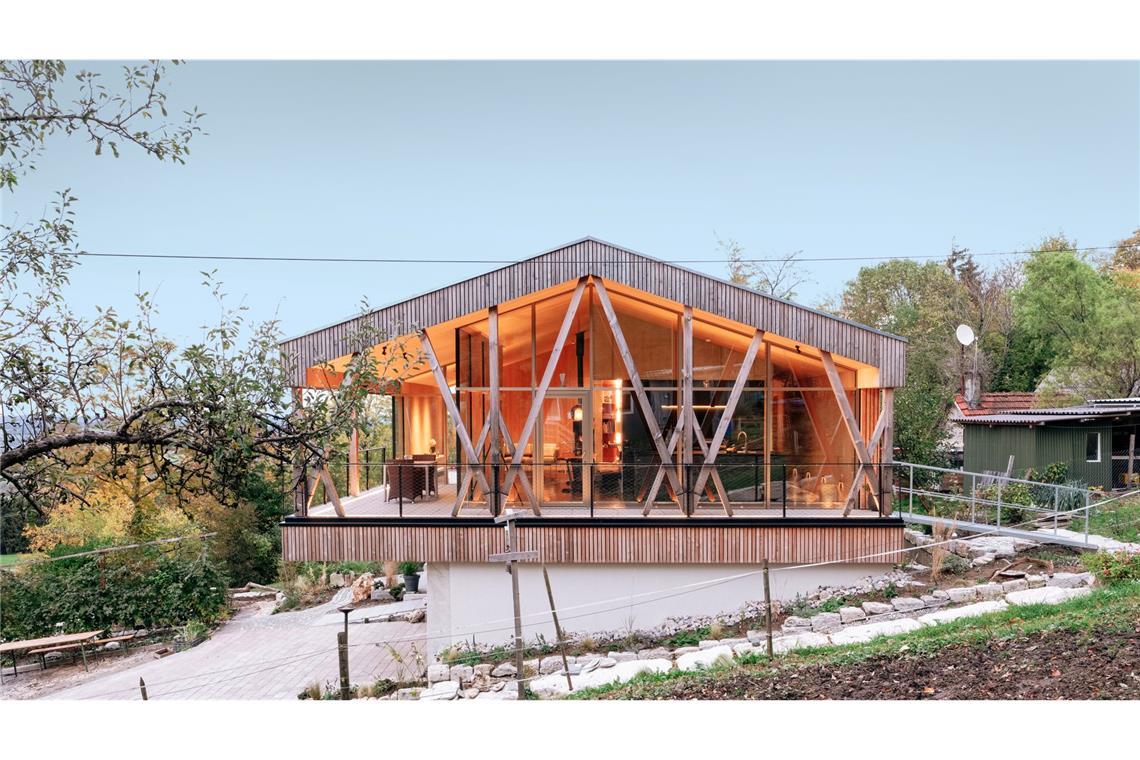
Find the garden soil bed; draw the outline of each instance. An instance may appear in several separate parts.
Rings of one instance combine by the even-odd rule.
[[[1097,633],[1066,631],[1041,632],[1012,639],[991,641],[982,646],[957,645],[941,650],[937,655],[920,657],[878,656],[858,663],[843,665],[810,665],[781,669],[775,674],[743,672],[657,685],[651,699],[734,699],[763,700],[840,699],[1140,699],[1140,625],[1134,633]],[[622,691],[601,698],[620,698]]]

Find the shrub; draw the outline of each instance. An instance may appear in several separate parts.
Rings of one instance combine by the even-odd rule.
[[[223,617],[227,609],[224,579],[216,563],[185,545],[167,554],[155,549],[134,549],[123,553],[61,560],[0,572],[0,596],[3,600],[0,633],[5,639],[37,637],[53,633],[55,624],[62,621],[67,631],[144,627],[151,628],[178,626],[193,620],[208,623]]]
[[[237,489],[238,503],[237,507],[213,506],[208,511],[206,521],[210,530],[217,533],[211,544],[211,550],[218,558],[230,586],[240,586],[248,582],[271,583],[277,577],[280,554],[280,520],[285,513],[284,496],[279,487],[263,477],[249,477]]]
[[[1100,551],[1094,553],[1086,554],[1081,557],[1082,564],[1102,582],[1109,585],[1140,580],[1140,553],[1131,553],[1123,551],[1115,552]]]

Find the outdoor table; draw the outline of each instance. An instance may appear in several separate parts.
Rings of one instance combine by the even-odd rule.
[[[78,644],[86,666],[86,653],[83,645],[101,635],[102,630],[79,633],[58,635],[28,640],[20,640],[0,643],[0,658],[7,653],[11,653],[14,677],[18,675],[17,657],[18,653],[37,648],[61,646]]]

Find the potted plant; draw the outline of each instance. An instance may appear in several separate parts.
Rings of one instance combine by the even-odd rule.
[[[422,563],[414,562],[402,562],[399,567],[399,572],[407,593],[418,593],[419,573],[423,566]]]

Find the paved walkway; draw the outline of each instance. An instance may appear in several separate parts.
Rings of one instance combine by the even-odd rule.
[[[293,699],[312,682],[339,684],[336,637],[344,618],[335,608],[347,601],[350,589],[343,589],[330,603],[308,610],[271,615],[269,602],[244,609],[205,642],[192,649],[105,676],[46,696],[50,699],[139,699],[139,677],[145,679],[149,699]],[[425,623],[390,622],[349,625],[351,681],[355,684],[367,684],[384,677],[399,681],[403,668],[410,679],[418,666],[413,647],[422,655],[426,652]],[[386,645],[389,641],[405,664],[400,664]],[[389,605],[371,610],[388,612]]]

